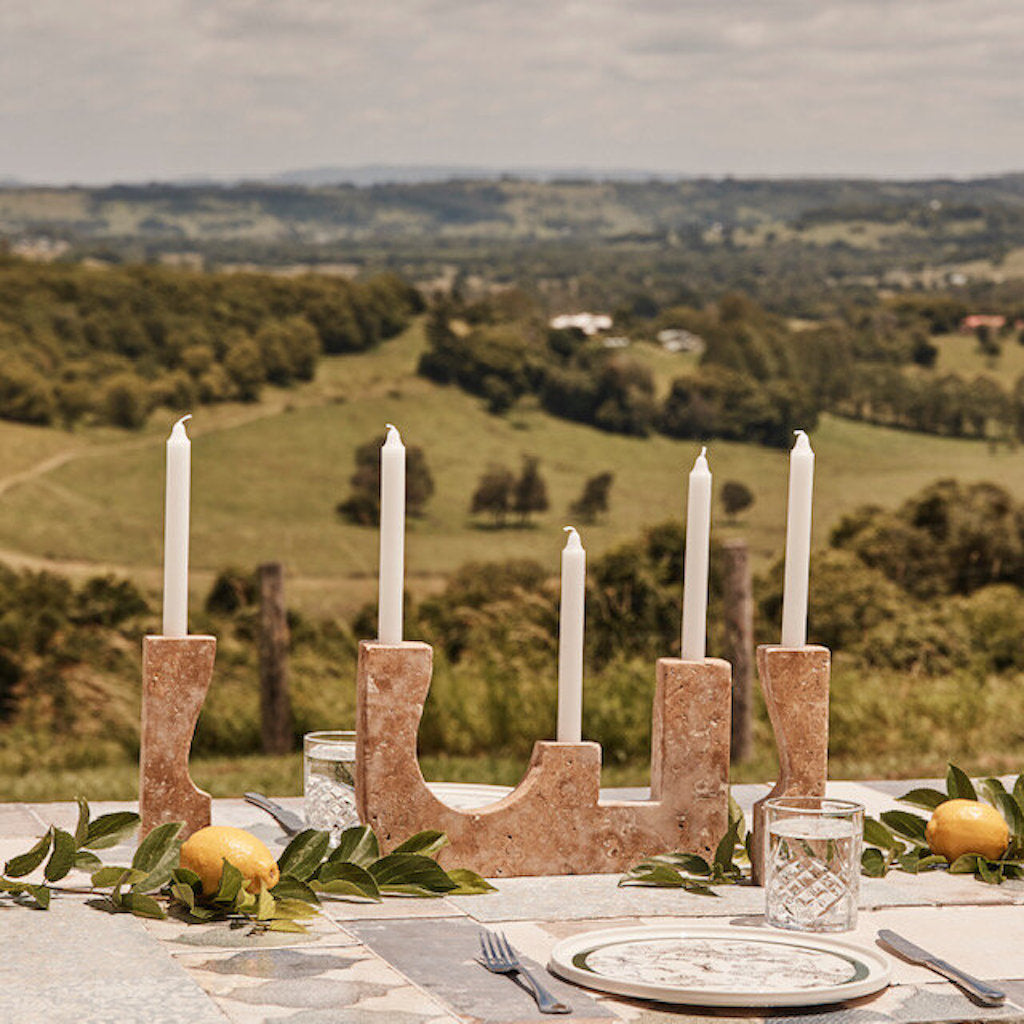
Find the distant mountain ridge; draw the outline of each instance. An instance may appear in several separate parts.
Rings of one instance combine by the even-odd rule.
[[[425,184],[452,181],[495,181],[507,178],[541,182],[572,180],[589,181],[663,181],[684,180],[693,176],[681,173],[618,168],[600,169],[589,167],[492,167],[473,165],[419,165],[365,164],[354,166],[330,166],[293,170],[272,175],[239,178],[238,181],[262,181],[267,183],[313,187],[347,184],[366,187],[381,184]]]

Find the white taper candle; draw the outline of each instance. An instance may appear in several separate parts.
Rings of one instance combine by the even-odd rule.
[[[806,644],[813,481],[814,469],[814,454],[805,431],[797,430],[795,444],[791,452],[789,482],[781,643],[782,647],[802,647]]]
[[[681,652],[682,660],[703,661],[706,651],[706,627],[708,591],[712,477],[706,458],[707,448],[702,448],[689,475],[688,487]]]
[[[381,450],[380,530],[378,633],[378,638],[382,643],[395,644],[402,642],[403,626],[405,503],[406,475],[406,453],[399,431],[392,424],[386,424],[388,432]]]
[[[585,603],[586,554],[577,531],[572,527],[565,527],[568,537],[561,556],[561,594],[559,628],[558,697],[557,742],[576,743],[581,742]]]
[[[163,636],[182,637],[187,635],[188,578],[191,444],[184,425],[192,416],[187,414],[176,422],[166,443],[166,467],[164,545],[163,606],[162,632]]]

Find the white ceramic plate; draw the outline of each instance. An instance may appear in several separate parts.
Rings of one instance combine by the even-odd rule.
[[[493,785],[434,782],[428,783],[428,787],[438,799],[452,808],[464,810],[482,807],[498,801],[512,792],[511,787]]]
[[[756,928],[696,925],[691,926],[648,926],[590,932],[560,942],[552,951],[548,969],[570,982],[613,994],[668,1003],[707,1006],[750,1007],[821,1005],[854,999],[885,988],[889,980],[889,963],[879,951],[828,938]]]

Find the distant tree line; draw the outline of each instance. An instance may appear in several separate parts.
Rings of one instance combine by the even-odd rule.
[[[265,383],[283,386],[312,378],[321,354],[363,351],[400,331],[420,308],[419,293],[392,273],[357,282],[312,275],[294,278],[257,274],[199,273],[141,265],[95,269],[70,264],[40,264],[0,258],[0,418],[38,424],[100,422],[130,428],[140,426],[155,406],[184,410],[197,404],[231,400],[254,401]]]
[[[939,350],[932,337],[956,330],[972,307],[964,295],[910,292],[890,300],[846,304],[835,318],[798,328],[737,292],[702,307],[684,305],[658,310],[646,327],[634,323],[638,338],[650,337],[667,326],[697,334],[705,346],[698,367],[672,380],[666,396],[659,401],[650,368],[626,349],[610,349],[576,329],[551,329],[524,292],[510,291],[473,303],[445,298],[432,305],[427,324],[428,349],[421,358],[420,373],[442,383],[454,383],[484,399],[491,413],[502,414],[528,394],[551,414],[614,432],[643,437],[655,432],[686,439],[720,438],[787,448],[795,428],[813,429],[822,410],[875,424],[947,436],[1015,443],[1024,439],[1024,376],[1009,389],[988,374],[972,378],[934,370]],[[1003,342],[1016,334],[1016,317],[1024,312],[1024,295],[1012,292],[988,301],[1004,311],[1009,328],[977,339],[978,351],[991,361],[998,358]]]
[[[512,291],[469,305],[442,299],[431,308],[427,326],[428,347],[418,366],[422,374],[441,383],[453,383],[484,398],[491,412],[501,414],[526,394],[534,394],[542,407],[554,415],[592,425],[607,431],[643,437],[655,431],[678,437],[697,438],[723,437],[777,446],[788,446],[795,427],[814,428],[819,410],[818,397],[798,373],[800,354],[790,351],[790,334],[783,321],[737,295],[726,296],[711,310],[676,309],[675,322],[702,335],[708,345],[699,370],[675,381],[666,400],[658,402],[651,370],[626,352],[606,348],[577,329],[551,329],[525,295]]]

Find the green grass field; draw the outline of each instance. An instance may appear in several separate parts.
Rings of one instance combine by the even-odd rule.
[[[1013,335],[1001,339],[1001,354],[994,358],[985,356],[979,349],[977,338],[973,333],[957,333],[938,336],[932,341],[940,349],[934,372],[939,374],[952,373],[969,379],[980,376],[988,376],[999,382],[1003,387],[1012,388],[1015,382],[1024,372],[1024,345],[1017,343],[1015,330]]]
[[[588,476],[610,469],[615,475],[608,518],[583,529],[584,545],[596,556],[652,524],[682,515],[685,479],[699,445],[660,437],[631,439],[556,419],[534,408],[518,409],[505,418],[489,416],[480,401],[454,388],[433,385],[413,373],[424,339],[419,325],[370,354],[325,359],[315,382],[290,391],[269,391],[260,404],[199,408],[193,424],[193,600],[202,596],[214,572],[228,564],[246,568],[274,558],[286,563],[291,601],[309,612],[347,613],[375,594],[377,532],[342,523],[333,508],[347,493],[354,448],[394,421],[407,442],[424,447],[437,487],[424,518],[410,522],[407,549],[408,584],[415,593],[435,589],[453,569],[467,561],[531,556],[556,570],[567,509]],[[78,574],[109,570],[127,573],[157,593],[162,553],[163,443],[172,415],[156,415],[142,435],[105,431],[72,433],[0,424],[0,557],[17,564],[44,565]],[[825,417],[811,436],[817,454],[815,541],[822,545],[839,516],[864,503],[895,504],[938,477],[997,480],[1024,499],[1024,462],[1013,453],[991,453],[983,443],[922,436]],[[717,487],[731,479],[743,481],[755,492],[756,504],[736,523],[717,522],[718,536],[745,535],[760,565],[783,553],[787,453],[735,443],[712,442],[708,452]],[[492,461],[516,467],[524,454],[538,455],[552,505],[526,529],[492,530],[468,517],[468,503],[480,475]]]

